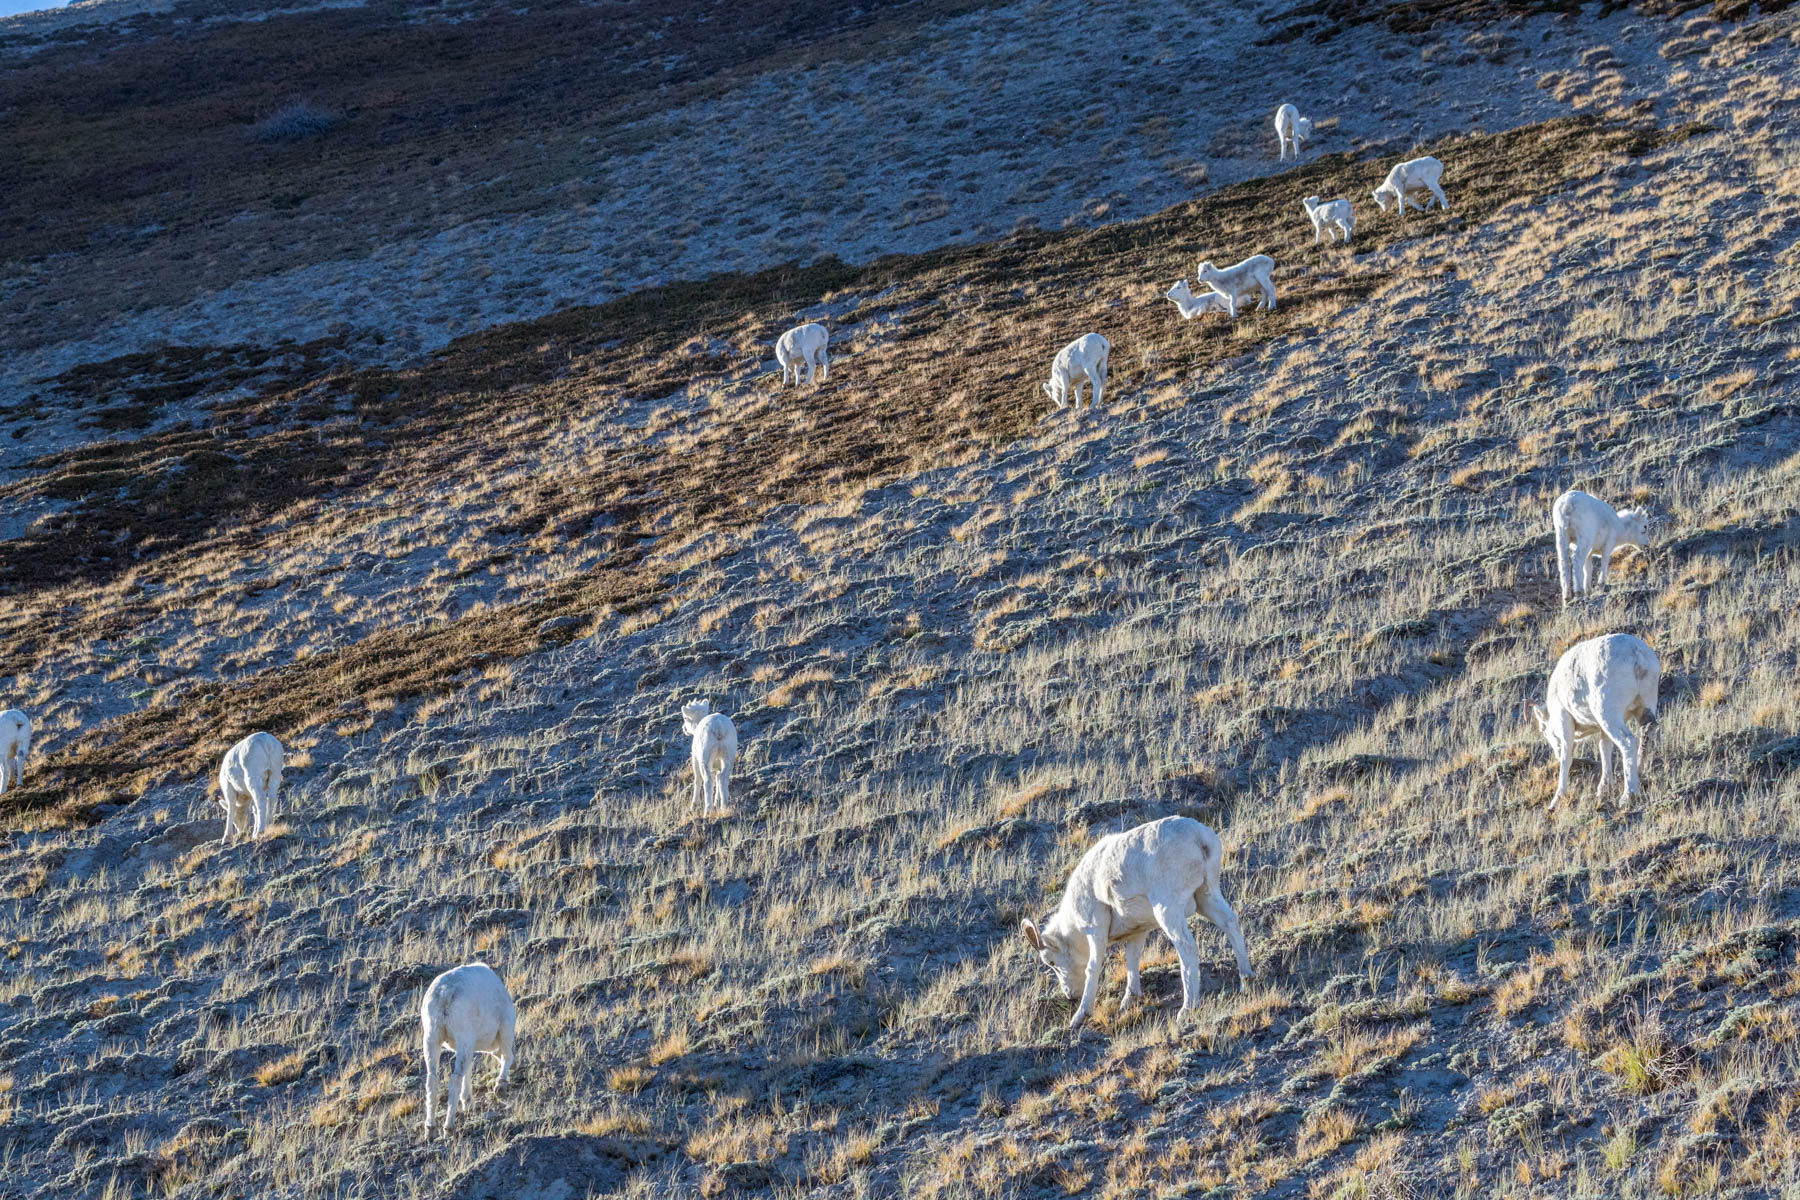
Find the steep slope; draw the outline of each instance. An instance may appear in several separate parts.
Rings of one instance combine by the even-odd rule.
[[[1313,249],[1297,196],[1367,193],[1386,162],[1333,154],[1139,220],[914,255],[681,283],[481,334],[399,369],[319,370],[215,409],[207,425],[72,448],[10,484],[11,503],[52,514],[0,551],[14,696],[47,730],[26,787],[0,797],[11,830],[0,880],[0,1185],[26,1195],[892,1195],[1777,1194],[1796,1185],[1796,824],[1794,300],[1800,296],[1796,22],[1784,14],[1734,26],[1648,25],[1631,36],[1698,43],[1646,109],[1609,83],[1601,44],[1581,76],[1525,79],[1585,115],[1435,142],[1454,210],[1400,221],[1365,205],[1354,249]],[[1198,814],[1227,837],[1228,881],[1263,981],[1240,996],[1222,939],[1203,931],[1208,1001],[1177,1026],[1174,961],[1159,947],[1145,971],[1151,1005],[1116,1018],[1117,967],[1097,1027],[1081,1042],[1015,937],[1098,833],[1169,811]],[[1563,646],[1607,628],[1638,632],[1662,653],[1666,682],[1640,806],[1596,812],[1584,763],[1578,803],[1544,814],[1554,768],[1520,711]],[[418,1141],[417,996],[436,970],[474,956],[495,964],[521,1003],[519,1086],[451,1139]],[[1650,503],[1664,517],[1649,553],[1621,558],[1604,597],[1562,612],[1544,526],[1551,498],[1570,485]],[[297,751],[276,837],[224,850],[203,776],[232,739],[266,725]],[[1183,324],[1160,293],[1215,246],[1278,257],[1277,311]],[[703,822],[689,813],[677,706],[696,694],[735,714],[745,745],[733,817]],[[1035,387],[1057,345],[1090,326],[1115,342],[1108,409],[1090,418],[1046,417]],[[828,318],[840,349],[830,384],[779,392],[760,355],[794,315]],[[1563,39],[1617,32],[1624,19],[1557,26]]]

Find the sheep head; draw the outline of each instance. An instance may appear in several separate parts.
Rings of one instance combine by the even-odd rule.
[[[1307,140],[1312,136],[1313,128],[1313,120],[1301,116],[1295,123],[1295,137],[1297,142]]]
[[[1030,919],[1021,923],[1021,933],[1036,952],[1039,963],[1053,972],[1063,999],[1074,1000],[1078,992],[1074,984],[1075,972],[1086,967],[1086,938],[1078,936],[1072,936],[1058,929],[1058,919],[1052,916],[1041,930]],[[1079,949],[1080,959],[1075,957]]]
[[[1384,184],[1371,193],[1376,203],[1384,213],[1388,211],[1391,193]]]
[[[691,736],[703,720],[711,714],[710,702],[703,700],[694,700],[683,705],[681,712],[684,731]]]
[[[1530,713],[1542,734],[1552,747],[1560,752],[1561,743],[1560,730],[1543,707],[1534,703],[1529,706]]]
[[[1313,195],[1303,199],[1301,203],[1309,215],[1321,204],[1321,197],[1317,195]]]
[[[1622,533],[1618,544],[1635,546],[1641,549],[1648,547],[1649,542],[1650,515],[1647,511],[1639,509],[1627,509],[1618,511]]]

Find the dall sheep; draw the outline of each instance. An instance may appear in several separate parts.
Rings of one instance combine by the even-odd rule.
[[[451,1049],[455,1055],[442,1127],[448,1132],[456,1113],[469,1111],[472,1094],[471,1066],[475,1053],[484,1052],[499,1058],[499,1074],[493,1086],[497,1094],[505,1083],[514,1058],[516,1022],[515,1006],[502,978],[483,962],[472,962],[439,974],[428,986],[421,1005],[422,1044],[425,1067],[425,1107],[424,1132],[428,1138],[433,1132],[440,1056],[443,1049]]]
[[[1430,200],[1421,205],[1411,194],[1415,192],[1427,191],[1440,208],[1447,210],[1447,201],[1440,185],[1443,165],[1436,157],[1425,156],[1397,164],[1389,173],[1383,183],[1371,193],[1380,208],[1386,212],[1390,203],[1396,203],[1404,222],[1407,203],[1423,212],[1430,206]]]
[[[776,343],[776,359],[782,370],[782,384],[787,385],[790,369],[795,386],[801,384],[800,369],[803,364],[806,369],[805,383],[813,383],[815,366],[819,369],[821,381],[829,379],[828,331],[820,323],[807,323],[791,329],[782,335]]]
[[[738,752],[737,734],[734,725],[724,713],[712,712],[708,701],[696,700],[686,703],[681,710],[684,730],[691,738],[690,760],[693,772],[694,802],[705,816],[713,811],[715,802],[720,813],[729,810],[730,780]]]
[[[1299,116],[1297,108],[1292,103],[1284,103],[1277,110],[1274,120],[1277,135],[1281,161],[1285,161],[1290,147],[1296,160],[1300,157],[1301,144],[1312,136],[1313,123],[1310,119]]]
[[[28,716],[20,710],[10,709],[0,713],[0,792],[22,782],[23,764],[29,753],[32,729]]]
[[[282,746],[272,734],[259,731],[246,737],[230,749],[223,758],[218,777],[222,805],[225,811],[225,827],[220,844],[229,844],[235,833],[260,838],[274,819],[276,801],[282,781],[284,754]]]
[[[1228,268],[1218,269],[1208,259],[1198,263],[1197,274],[1200,282],[1208,285],[1212,290],[1233,300],[1235,309],[1253,299],[1260,298],[1259,308],[1273,310],[1276,306],[1276,294],[1272,279],[1275,261],[1267,255],[1258,254],[1250,257]]]
[[[1199,949],[1186,921],[1196,911],[1225,933],[1235,953],[1241,989],[1254,977],[1238,919],[1219,889],[1223,850],[1219,836],[1206,826],[1188,817],[1169,817],[1101,838],[1082,858],[1069,878],[1058,910],[1039,927],[1027,919],[1020,929],[1042,964],[1054,973],[1064,998],[1074,999],[1076,973],[1082,973],[1080,1002],[1068,1028],[1076,1032],[1096,1005],[1107,947],[1124,942],[1128,977],[1121,1012],[1142,992],[1138,963],[1151,929],[1160,929],[1173,945],[1179,959],[1183,990],[1182,1013],[1196,1006],[1200,998]]]
[[[1187,281],[1183,277],[1166,294],[1167,298],[1175,303],[1184,319],[1192,319],[1209,312],[1221,312],[1234,319],[1236,315],[1235,301],[1231,296],[1215,291],[1209,291],[1199,296],[1192,292]]]
[[[1085,377],[1091,384],[1089,411],[1102,402],[1108,367],[1110,343],[1105,337],[1096,333],[1089,333],[1077,338],[1059,351],[1053,362],[1050,380],[1042,385],[1045,394],[1054,401],[1058,409],[1072,406],[1076,412],[1080,410],[1081,378]]]
[[[1302,202],[1315,230],[1315,246],[1324,238],[1342,241],[1347,244],[1352,240],[1355,222],[1353,206],[1347,199],[1340,198],[1324,203],[1318,195],[1306,197]]]
[[[1566,607],[1574,595],[1585,595],[1606,581],[1611,557],[1616,548],[1623,546],[1642,548],[1648,546],[1648,513],[1638,509],[1615,510],[1605,502],[1585,492],[1573,490],[1563,493],[1554,503],[1552,514],[1562,601]],[[1600,560],[1596,571],[1591,560],[1596,556]]]
[[[1655,723],[1661,667],[1655,650],[1634,635],[1614,633],[1581,641],[1562,654],[1549,679],[1546,706],[1533,704],[1530,709],[1538,727],[1559,758],[1559,783],[1547,811],[1553,811],[1567,788],[1573,754],[1578,743],[1595,742],[1602,772],[1596,795],[1603,798],[1612,781],[1608,743],[1617,748],[1624,768],[1623,803],[1640,791],[1640,735],[1630,728],[1630,719],[1648,725]]]

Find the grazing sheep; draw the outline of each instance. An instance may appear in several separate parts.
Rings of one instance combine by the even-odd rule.
[[[1192,319],[1209,312],[1222,312],[1234,319],[1236,315],[1235,301],[1231,296],[1211,290],[1196,297],[1185,278],[1176,283],[1166,294],[1167,298],[1175,303],[1184,319]]]
[[[1091,385],[1089,410],[1102,402],[1110,352],[1110,341],[1098,333],[1089,333],[1077,338],[1059,351],[1053,362],[1050,380],[1042,385],[1045,394],[1054,401],[1058,409],[1072,406],[1079,413],[1081,389],[1080,377],[1085,377]]]
[[[478,1051],[499,1057],[499,1074],[493,1086],[497,1094],[505,1083],[514,1058],[516,1011],[502,978],[484,963],[475,961],[437,975],[425,992],[421,1008],[423,1054],[425,1062],[425,1133],[428,1138],[433,1132],[439,1056],[446,1047],[455,1053],[443,1125],[447,1132],[457,1112],[469,1110],[472,1096],[471,1062]]]
[[[1573,489],[1560,496],[1553,505],[1553,523],[1562,600],[1567,607],[1573,595],[1584,595],[1607,580],[1612,553],[1620,546],[1646,547],[1648,543],[1648,514],[1642,510],[1630,509],[1615,511],[1610,505],[1585,492]],[[1595,555],[1599,560],[1597,572],[1591,560]]]
[[[248,736],[231,748],[224,757],[218,776],[222,805],[225,810],[225,827],[220,844],[228,844],[235,833],[261,838],[274,817],[276,799],[281,785],[284,760],[283,747],[273,735],[259,731]]]
[[[1284,103],[1277,110],[1274,120],[1280,152],[1279,159],[1284,162],[1291,146],[1295,160],[1300,158],[1301,144],[1312,136],[1313,122],[1307,118],[1300,117],[1297,109],[1292,103]]]
[[[705,816],[713,811],[715,799],[720,813],[729,809],[730,777],[734,767],[738,749],[735,727],[725,714],[712,712],[708,701],[696,700],[684,705],[681,711],[684,731],[691,736],[691,761],[694,778],[694,801]]]
[[[1353,207],[1347,199],[1339,198],[1322,204],[1320,196],[1314,195],[1304,199],[1302,203],[1315,229],[1315,245],[1319,244],[1322,237],[1328,236],[1333,240],[1340,238],[1347,245],[1352,239],[1355,221]]]
[[[1020,930],[1043,964],[1054,973],[1064,998],[1073,1000],[1075,975],[1082,972],[1081,1000],[1068,1028],[1075,1032],[1095,1007],[1107,948],[1121,941],[1126,947],[1127,985],[1121,1012],[1142,992],[1138,963],[1151,929],[1160,929],[1173,944],[1179,959],[1183,990],[1182,1013],[1198,1004],[1200,996],[1198,946],[1186,921],[1196,910],[1227,935],[1236,957],[1241,989],[1254,977],[1237,917],[1219,890],[1223,850],[1219,837],[1204,825],[1188,817],[1169,817],[1101,838],[1082,858],[1068,880],[1059,908],[1040,929],[1027,919]]]
[[[829,336],[825,327],[817,323],[807,323],[791,329],[782,335],[776,344],[776,359],[782,370],[782,384],[787,385],[790,369],[795,386],[801,384],[800,369],[803,364],[806,369],[805,383],[813,383],[815,365],[818,369],[821,381],[829,379],[829,357],[826,349]]]
[[[1214,291],[1231,298],[1235,306],[1241,306],[1251,299],[1260,297],[1260,308],[1272,310],[1276,307],[1276,294],[1272,279],[1275,262],[1270,256],[1257,254],[1225,269],[1216,268],[1209,260],[1201,261],[1196,271],[1200,282],[1207,284]]]
[[[22,783],[23,765],[29,753],[31,738],[31,723],[26,714],[16,708],[0,712],[0,793],[10,786]]]
[[[1555,666],[1548,684],[1547,707],[1533,704],[1530,710],[1541,732],[1558,756],[1559,784],[1547,811],[1553,811],[1567,787],[1574,750],[1578,743],[1593,740],[1599,753],[1601,776],[1596,795],[1603,798],[1612,780],[1608,744],[1617,747],[1624,769],[1623,803],[1640,791],[1640,736],[1629,727],[1628,718],[1648,726],[1655,722],[1661,666],[1653,649],[1635,636],[1615,633],[1581,641],[1564,653]]]
[[[1443,165],[1437,158],[1426,156],[1397,164],[1379,187],[1371,193],[1383,212],[1387,212],[1390,201],[1397,204],[1404,222],[1407,203],[1424,212],[1429,206],[1431,201],[1421,204],[1410,194],[1419,191],[1428,191],[1439,207],[1447,210],[1447,201],[1440,185]]]

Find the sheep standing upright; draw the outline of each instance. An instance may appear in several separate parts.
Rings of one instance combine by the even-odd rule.
[[[4,792],[6,788],[22,782],[23,765],[29,753],[32,731],[30,719],[23,711],[10,709],[0,713],[0,792]]]
[[[1290,103],[1283,103],[1276,112],[1274,122],[1278,140],[1280,161],[1286,161],[1290,147],[1295,159],[1299,160],[1302,143],[1311,137],[1313,130],[1313,121],[1300,116],[1296,107]]]
[[[1383,183],[1373,190],[1372,195],[1379,207],[1386,213],[1390,202],[1398,205],[1399,212],[1404,222],[1407,203],[1423,212],[1428,208],[1431,201],[1422,204],[1411,197],[1414,192],[1427,191],[1440,208],[1447,210],[1447,200],[1440,184],[1443,165],[1436,157],[1425,156],[1397,164],[1389,173]]]
[[[1190,320],[1209,312],[1221,312],[1234,319],[1236,315],[1235,300],[1230,296],[1211,290],[1197,297],[1190,288],[1184,277],[1169,289],[1165,296],[1177,305],[1182,317]]]
[[[807,323],[788,330],[776,342],[776,359],[782,370],[782,384],[787,385],[790,370],[795,385],[801,384],[800,369],[803,364],[806,369],[805,383],[813,383],[816,366],[821,381],[829,379],[828,331],[822,324]]]
[[[1352,239],[1355,222],[1353,206],[1347,199],[1340,198],[1324,203],[1318,195],[1303,198],[1302,204],[1315,230],[1315,246],[1324,236],[1336,241],[1339,237],[1347,245]]]
[[[421,1006],[422,1041],[425,1064],[425,1135],[433,1133],[440,1053],[449,1048],[455,1055],[443,1125],[447,1132],[456,1113],[469,1111],[472,1094],[471,1065],[476,1052],[491,1054],[499,1058],[499,1073],[494,1085],[496,1094],[505,1083],[514,1058],[516,1015],[514,1004],[502,978],[483,962],[473,962],[439,974],[427,988]]]
[[[283,747],[273,735],[259,731],[244,738],[227,752],[221,764],[218,779],[225,816],[225,827],[220,844],[228,844],[236,833],[261,838],[274,817],[276,800],[281,786],[284,757]]]
[[[1560,657],[1549,680],[1546,706],[1531,705],[1531,712],[1539,729],[1558,756],[1559,783],[1547,811],[1553,811],[1567,787],[1574,750],[1580,742],[1595,742],[1602,771],[1596,794],[1602,798],[1612,782],[1608,743],[1617,748],[1623,766],[1624,786],[1622,803],[1640,792],[1640,736],[1629,727],[1632,719],[1649,726],[1656,720],[1661,663],[1653,649],[1636,636],[1614,633],[1578,642]]]
[[[1208,260],[1200,261],[1197,270],[1198,279],[1216,292],[1233,299],[1234,311],[1252,299],[1258,299],[1260,308],[1272,310],[1276,307],[1276,294],[1272,279],[1275,261],[1267,255],[1257,254],[1223,270],[1216,267]]]
[[[712,712],[708,701],[694,700],[682,707],[683,729],[691,738],[690,760],[694,777],[694,802],[706,816],[716,808],[722,813],[728,810],[730,799],[730,779],[738,752],[738,741],[734,725],[725,714]]]
[[[1182,1013],[1196,1006],[1200,998],[1198,946],[1186,921],[1197,911],[1226,934],[1235,953],[1241,989],[1254,977],[1238,919],[1219,889],[1224,848],[1216,833],[1189,817],[1169,817],[1101,838],[1080,860],[1068,881],[1058,910],[1040,928],[1027,919],[1020,930],[1043,964],[1054,973],[1064,998],[1075,999],[1074,974],[1082,971],[1081,999],[1068,1028],[1077,1030],[1096,1005],[1107,947],[1121,942],[1125,944],[1127,984],[1120,1011],[1142,992],[1138,963],[1151,929],[1160,929],[1177,950],[1183,986]]]
[[[1648,545],[1648,514],[1637,509],[1615,510],[1605,502],[1585,492],[1571,489],[1554,502],[1552,516],[1562,601],[1566,608],[1574,595],[1585,595],[1607,580],[1611,556],[1618,547],[1630,546],[1642,549]],[[1597,572],[1591,560],[1597,556],[1599,561]]]
[[[1042,385],[1045,394],[1054,401],[1058,409],[1072,406],[1078,414],[1080,408],[1081,378],[1085,377],[1091,385],[1089,410],[1102,402],[1108,369],[1111,342],[1098,333],[1088,333],[1072,341],[1058,353],[1053,361],[1050,380]]]

